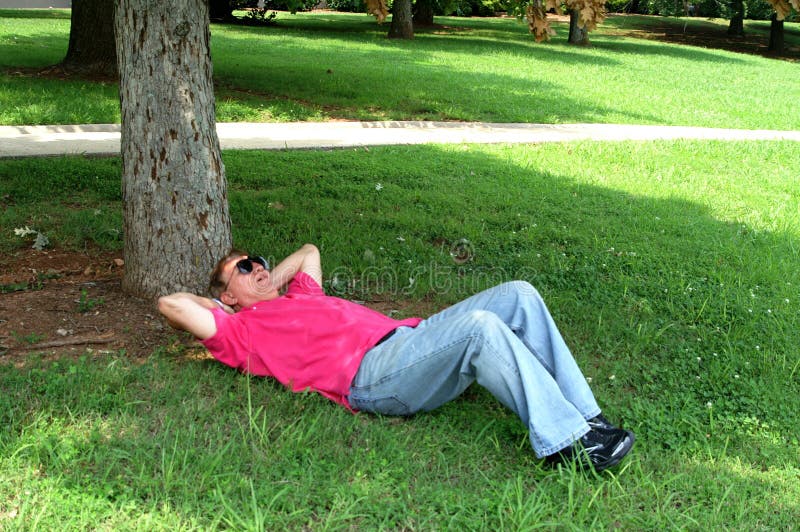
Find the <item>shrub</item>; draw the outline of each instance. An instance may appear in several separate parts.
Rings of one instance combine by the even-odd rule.
[[[308,11],[314,8],[319,2],[319,0],[265,0],[263,8],[264,11],[273,10],[277,10],[294,12],[299,11]],[[231,6],[235,9],[254,9],[258,7],[258,0],[231,0]]]
[[[364,0],[327,0],[327,7],[330,9],[343,12],[352,12],[357,13],[365,11],[365,4]]]

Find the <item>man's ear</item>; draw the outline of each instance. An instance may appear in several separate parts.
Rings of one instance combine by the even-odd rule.
[[[219,298],[222,302],[231,307],[235,307],[237,300],[230,292],[226,291],[221,294]]]

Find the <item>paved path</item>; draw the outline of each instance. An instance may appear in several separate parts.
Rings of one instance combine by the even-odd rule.
[[[321,148],[432,143],[533,143],[581,140],[648,140],[671,139],[770,140],[782,139],[800,141],[800,131],[742,130],[671,126],[584,124],[505,124],[405,121],[382,122],[312,122],[290,123],[218,123],[217,127],[222,149],[280,149]],[[115,155],[120,151],[120,126],[116,124],[95,124],[91,125],[30,126],[0,126],[0,158],[76,154]]]

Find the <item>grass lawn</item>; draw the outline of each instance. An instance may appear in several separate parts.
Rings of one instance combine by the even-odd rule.
[[[619,34],[637,23],[641,29],[661,18],[611,16],[593,35],[591,48],[578,48],[565,44],[566,24],[557,24],[558,35],[552,43],[535,44],[525,25],[513,19],[482,19],[436,18],[441,28],[418,32],[415,41],[401,42],[386,39],[387,26],[378,26],[371,17],[359,14],[281,13],[276,27],[264,28],[212,25],[212,50],[217,88],[218,121],[290,121],[340,118],[372,120],[405,119],[549,123],[622,123],[683,125],[761,129],[798,129],[800,115],[786,111],[795,108],[800,86],[795,63],[723,51],[625,37]],[[0,102],[0,125],[119,122],[117,88],[113,83],[40,79],[24,73],[30,69],[57,63],[66,52],[69,29],[68,12],[0,10]],[[787,23],[787,45],[798,42],[798,24]]]
[[[665,141],[478,146],[411,146],[362,149],[225,153],[235,244],[278,259],[308,240],[322,249],[328,293],[360,301],[397,302],[399,309],[437,309],[500,281],[525,278],[540,289],[608,416],[637,432],[637,446],[622,467],[599,476],[545,467],[535,459],[520,423],[477,386],[436,412],[407,419],[354,416],[316,394],[291,394],[270,380],[244,377],[175,342],[156,346],[141,360],[123,351],[86,351],[57,359],[44,352],[13,358],[0,347],[0,530],[150,530],[594,529],[792,530],[800,520],[800,272],[800,196],[797,185],[798,143]],[[751,56],[621,37],[633,18],[612,18],[593,35],[593,48],[572,48],[559,41],[538,46],[515,20],[440,19],[445,26],[402,43],[385,40],[386,28],[361,15],[280,15],[278,28],[211,27],[219,120],[438,119],[545,122],[609,122],[787,129],[798,128],[796,64]],[[0,159],[0,264],[32,246],[33,235],[19,236],[13,230],[25,226],[42,233],[56,249],[101,251],[122,249],[120,161],[116,158]],[[114,84],[34,78],[25,70],[56,63],[65,53],[70,20],[62,11],[0,11],[0,124],[118,122],[117,95]],[[450,253],[468,247],[473,260],[457,264]],[[9,309],[0,298],[1,321],[28,309]],[[23,325],[12,333],[24,339],[31,333]]]
[[[564,469],[553,471],[538,463],[517,420],[478,387],[438,411],[408,419],[354,416],[317,395],[294,395],[268,380],[247,378],[184,349],[155,345],[151,357],[136,361],[123,352],[95,353],[54,360],[45,353],[0,368],[0,528],[6,529],[387,529],[602,529],[791,530],[800,519],[800,445],[797,428],[800,421],[800,272],[800,196],[795,182],[800,152],[792,142],[694,142],[674,141],[515,146],[418,146],[346,150],[225,153],[236,244],[278,257],[305,241],[317,242],[324,255],[328,292],[357,300],[411,301],[438,308],[503,279],[522,278],[533,282],[543,294],[607,414],[637,432],[637,446],[622,468],[597,477]],[[29,247],[32,238],[15,236],[12,229],[26,225],[44,233],[57,248],[120,248],[119,163],[118,159],[54,158],[0,161],[0,248],[6,256]],[[475,256],[471,262],[455,265],[449,251],[467,240]]]

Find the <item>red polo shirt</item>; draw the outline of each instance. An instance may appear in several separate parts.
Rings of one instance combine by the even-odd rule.
[[[293,391],[313,390],[349,408],[346,398],[364,354],[389,332],[400,326],[417,326],[422,318],[395,320],[364,306],[342,299],[325,295],[321,287],[309,276],[301,272],[293,278],[285,294],[273,300],[259,302],[232,315],[220,309],[212,309],[217,329],[216,334],[202,342],[218,361],[252,375],[273,377]]]

